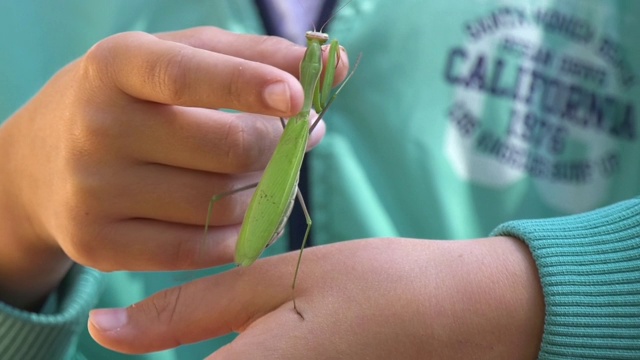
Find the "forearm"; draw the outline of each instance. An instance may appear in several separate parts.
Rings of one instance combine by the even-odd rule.
[[[430,267],[442,273],[435,278],[441,281],[440,286],[434,287],[422,297],[425,305],[433,307],[423,320],[433,332],[422,341],[430,344],[432,358],[449,359],[453,358],[476,359],[535,359],[538,354],[544,319],[544,301],[535,264],[527,247],[519,240],[507,236],[467,241],[441,242],[430,250]],[[432,299],[439,299],[434,304]]]

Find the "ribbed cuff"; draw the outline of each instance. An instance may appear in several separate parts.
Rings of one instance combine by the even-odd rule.
[[[56,312],[46,314],[29,312],[21,310],[0,302],[0,357],[4,359],[64,359],[69,357],[75,349],[79,333],[86,324],[88,312],[93,306],[98,296],[101,283],[101,276],[97,271],[79,266],[74,266],[67,275],[58,290],[58,308]]]
[[[640,199],[636,198],[588,213],[558,218],[539,220],[523,220],[506,223],[494,230],[492,235],[505,235],[519,238],[528,244],[537,265],[545,297],[546,311],[544,334],[539,355],[539,359],[640,359]]]

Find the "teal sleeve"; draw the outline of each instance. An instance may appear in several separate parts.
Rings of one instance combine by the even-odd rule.
[[[54,299],[47,302],[46,309],[39,313],[29,312],[14,308],[4,303],[0,303],[0,359],[65,359],[73,356],[80,332],[86,325],[88,312],[94,305],[100,292],[102,277],[97,271],[79,266],[74,266],[69,272],[54,295]]]
[[[539,355],[539,359],[640,359],[640,199],[636,198],[583,214],[550,219],[513,221],[502,225],[493,231],[493,235],[506,235],[520,238],[529,246],[538,268],[545,299],[546,312],[543,338]]]

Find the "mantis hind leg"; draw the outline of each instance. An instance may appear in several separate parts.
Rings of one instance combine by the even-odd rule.
[[[300,204],[306,220],[307,225],[301,248],[299,253],[292,283],[292,298],[294,309],[299,316],[304,320],[304,317],[298,309],[297,307],[295,295],[295,288],[300,267],[302,256],[303,251],[305,247],[310,231],[312,225],[312,221],[302,195],[298,188],[296,195]]]
[[[246,185],[239,188],[228,191],[212,196],[209,202],[206,220],[205,219],[204,233],[201,241],[198,243],[199,249],[197,252],[198,256],[202,256],[204,247],[207,242],[206,238],[208,231],[210,225],[213,207],[216,202],[230,195],[256,187],[258,182]],[[193,280],[193,275],[183,274],[184,275],[174,276],[175,280],[182,282],[188,280]]]
[[[304,198],[299,188],[300,187],[296,187],[296,196],[300,204],[305,217],[307,227],[306,228],[301,247],[297,261],[293,279],[292,284],[292,299],[295,312],[304,320],[304,317],[298,309],[297,306],[295,296],[295,288],[297,281],[297,277],[299,270],[301,262],[302,256],[303,251],[306,245],[307,240],[309,236],[312,223],[312,221],[305,203]],[[285,122],[283,118],[279,118],[284,129],[285,125]]]

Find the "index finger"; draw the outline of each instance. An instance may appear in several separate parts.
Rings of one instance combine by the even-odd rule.
[[[88,52],[83,61],[85,73],[97,78],[99,84],[116,87],[125,94],[135,98],[159,103],[192,107],[215,108],[227,108],[241,111],[278,116],[291,116],[300,109],[303,99],[301,85],[294,76],[273,66],[220,53],[197,48],[173,41],[167,41],[146,33],[122,33],[111,37],[97,44]]]
[[[197,48],[229,55],[235,57],[271,65],[288,72],[299,79],[300,64],[307,47],[298,45],[280,37],[248,34],[238,34],[214,27],[198,27],[180,31],[157,34],[158,38],[177,42]],[[341,47],[340,61],[337,65],[334,82],[334,86],[343,81],[347,74],[349,67],[347,52]],[[328,53],[324,51],[324,62],[327,62]],[[247,46],[238,46],[245,43]]]

